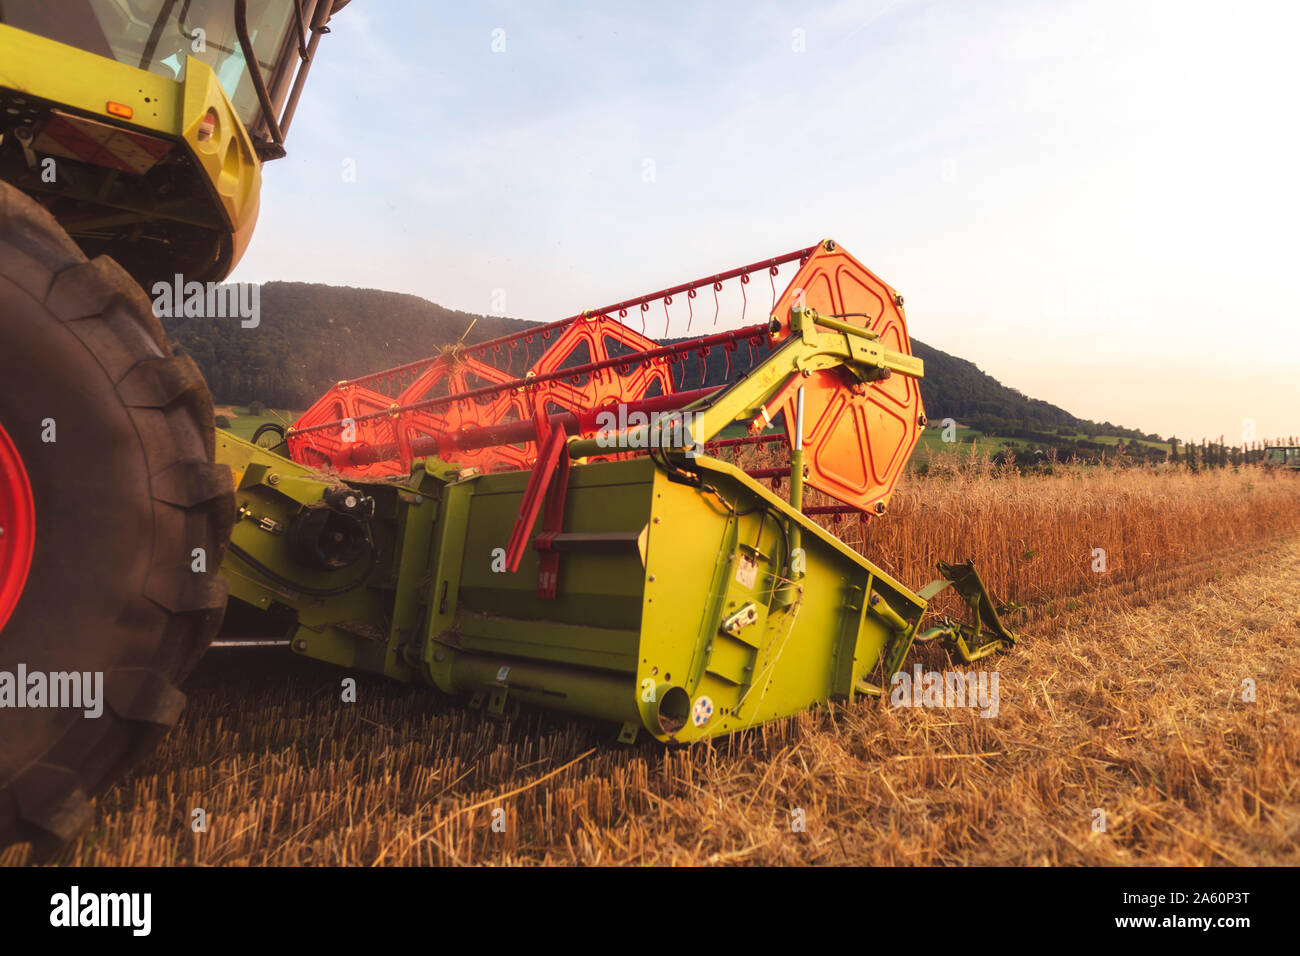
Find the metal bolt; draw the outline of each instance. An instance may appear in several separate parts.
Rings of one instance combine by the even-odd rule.
[[[648,581],[652,583],[656,581],[656,577],[653,573],[648,576]]]
[[[270,473],[267,478],[268,484],[273,485],[278,485],[281,479],[280,475],[277,473]]]
[[[660,517],[656,516],[652,519],[655,524],[661,523],[660,522]]]
[[[300,651],[305,651],[307,648],[307,640],[300,638],[294,642],[294,649]]]

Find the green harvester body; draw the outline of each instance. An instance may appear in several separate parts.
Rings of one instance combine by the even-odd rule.
[[[644,730],[660,741],[685,742],[730,733],[828,701],[881,693],[915,639],[943,638],[968,661],[1013,643],[971,566],[941,566],[977,617],[974,626],[949,622],[918,635],[927,600],[891,578],[800,510],[802,454],[792,455],[790,500],[782,498],[734,465],[698,452],[707,440],[732,422],[752,420],[775,395],[818,370],[843,367],[868,382],[888,369],[919,376],[920,360],[882,348],[869,332],[796,308],[790,336],[746,377],[692,408],[693,424],[677,448],[650,427],[640,432],[657,454],[588,462],[601,449],[591,440],[567,439],[562,530],[537,537],[512,570],[506,559],[507,542],[532,528],[525,503],[537,494],[537,469],[484,474],[430,457],[416,461],[408,478],[344,481],[223,432],[218,434],[217,457],[234,471],[241,513],[222,567],[232,599],[292,617],[289,638],[295,652],[344,667],[430,685],[497,715],[520,703],[612,722],[627,743]],[[322,513],[344,509],[363,501],[366,558],[341,569],[311,569],[303,558],[303,527],[320,530]],[[538,586],[547,553],[556,568],[549,592]]]

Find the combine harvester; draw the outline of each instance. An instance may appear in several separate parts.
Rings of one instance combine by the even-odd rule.
[[[917,382],[923,363],[911,355],[901,297],[829,239],[815,246],[545,325],[335,386],[270,450],[219,433],[216,454],[236,472],[239,515],[223,567],[232,598],[293,617],[291,647],[310,657],[407,681],[422,681],[500,715],[512,700],[614,722],[628,743],[644,730],[660,741],[686,742],[728,733],[832,699],[877,693],[902,664],[913,639],[942,639],[965,662],[1014,643],[971,565],[941,565],[943,579],[914,594],[812,520],[825,513],[881,515],[925,424]],[[762,271],[773,277],[774,303],[763,323],[662,345],[623,324],[630,311],[668,316],[674,296],[690,300]],[[756,356],[749,369],[724,386],[681,389],[714,348],[730,353],[744,345]],[[724,446],[775,440],[789,451],[787,466],[746,471],[709,454]],[[951,583],[974,612],[974,625],[945,622],[917,635],[927,600]],[[843,504],[803,508],[804,488],[822,491]],[[784,292],[776,297],[774,278],[785,263],[797,266]],[[782,475],[789,496],[780,497],[761,482]],[[722,430],[739,423],[749,435],[719,440]],[[551,345],[529,366],[528,347]],[[763,434],[778,417],[785,433]]]
[[[90,799],[151,750],[185,704],[178,687],[217,634],[229,597],[283,625],[295,653],[434,687],[500,714],[517,701],[612,722],[629,743],[643,730],[659,741],[688,742],[731,732],[829,700],[881,693],[915,640],[942,639],[966,662],[1013,643],[971,565],[940,565],[942,580],[912,593],[812,520],[834,511],[880,516],[925,423],[900,297],[831,241],[481,344],[452,347],[428,360],[336,385],[271,450],[214,429],[210,393],[190,358],[174,354],[145,289],[223,281],[247,247],[257,215],[263,163],[278,158],[319,42],[345,0],[83,0],[75,17],[42,0],[2,0],[0,19],[0,847],[18,839],[56,845],[90,822]],[[946,620],[918,634],[928,599],[950,582],[974,613],[971,625]],[[711,334],[659,344],[647,328],[686,306],[688,333],[713,292]],[[747,472],[715,456],[748,441],[786,448],[788,464]],[[773,299],[762,323],[745,325],[750,277],[767,272]],[[743,296],[739,330],[715,331],[728,282]],[[82,687],[98,686],[98,714],[48,697]],[[704,367],[722,354],[727,384],[707,388]],[[803,507],[805,487],[842,504]],[[780,475],[789,483],[786,497],[763,484]],[[775,277],[788,265],[795,272],[779,296]]]

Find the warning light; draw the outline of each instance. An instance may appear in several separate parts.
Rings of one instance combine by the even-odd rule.
[[[133,108],[128,105],[112,101],[108,101],[106,107],[106,111],[111,115],[130,120],[133,116]]]
[[[217,114],[213,108],[210,108],[200,122],[197,131],[197,141],[204,142],[211,140],[217,128]]]

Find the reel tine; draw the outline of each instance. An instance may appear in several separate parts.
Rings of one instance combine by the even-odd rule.
[[[746,328],[720,334],[721,293],[727,280],[739,278],[742,296],[741,323],[748,321],[748,285],[759,269],[767,269],[775,301],[775,279],[784,263],[807,263],[817,245],[720,272],[546,324],[468,346],[462,336],[453,353],[443,348],[434,356],[337,384],[307,414],[315,415],[294,447],[312,448],[314,431],[322,429],[321,442],[332,446],[327,429],[342,427],[321,419],[338,417],[327,412],[340,393],[357,385],[365,392],[365,408],[388,409],[360,415],[365,445],[373,449],[392,443],[399,454],[408,435],[423,440],[445,428],[486,427],[517,414],[517,396],[500,393],[517,388],[534,372],[542,378],[533,388],[559,382],[574,373],[548,359],[558,341],[569,342],[572,324],[595,317],[627,333],[621,346],[633,353],[658,351],[663,346],[648,335],[648,313],[654,301],[660,300],[665,319],[664,340],[673,335],[671,306],[675,297],[686,293],[688,309],[687,334],[694,335],[694,300],[707,285],[712,285],[715,302],[712,342],[701,345],[693,341],[674,344],[650,361],[658,384],[668,390],[694,384],[698,374],[700,389],[708,378],[710,346],[723,344],[727,380],[741,368],[733,356],[742,338],[747,339],[750,369],[756,364],[757,344],[767,334]],[[646,375],[641,374],[621,388],[623,373],[601,363],[611,358],[598,348],[600,361],[582,363],[601,367],[583,372],[584,381],[604,393],[606,380],[611,395],[627,390],[629,401],[639,396]],[[448,375],[464,358],[469,368],[479,361],[497,371],[485,377],[471,376],[479,383],[471,387],[462,377],[454,388]],[[627,321],[629,310],[638,305],[642,318],[639,338]],[[517,467],[519,460],[508,446],[502,445],[504,460]],[[638,355],[631,355],[632,365],[641,366]],[[521,364],[520,371],[513,368],[517,358]],[[697,361],[689,362],[693,350]]]

